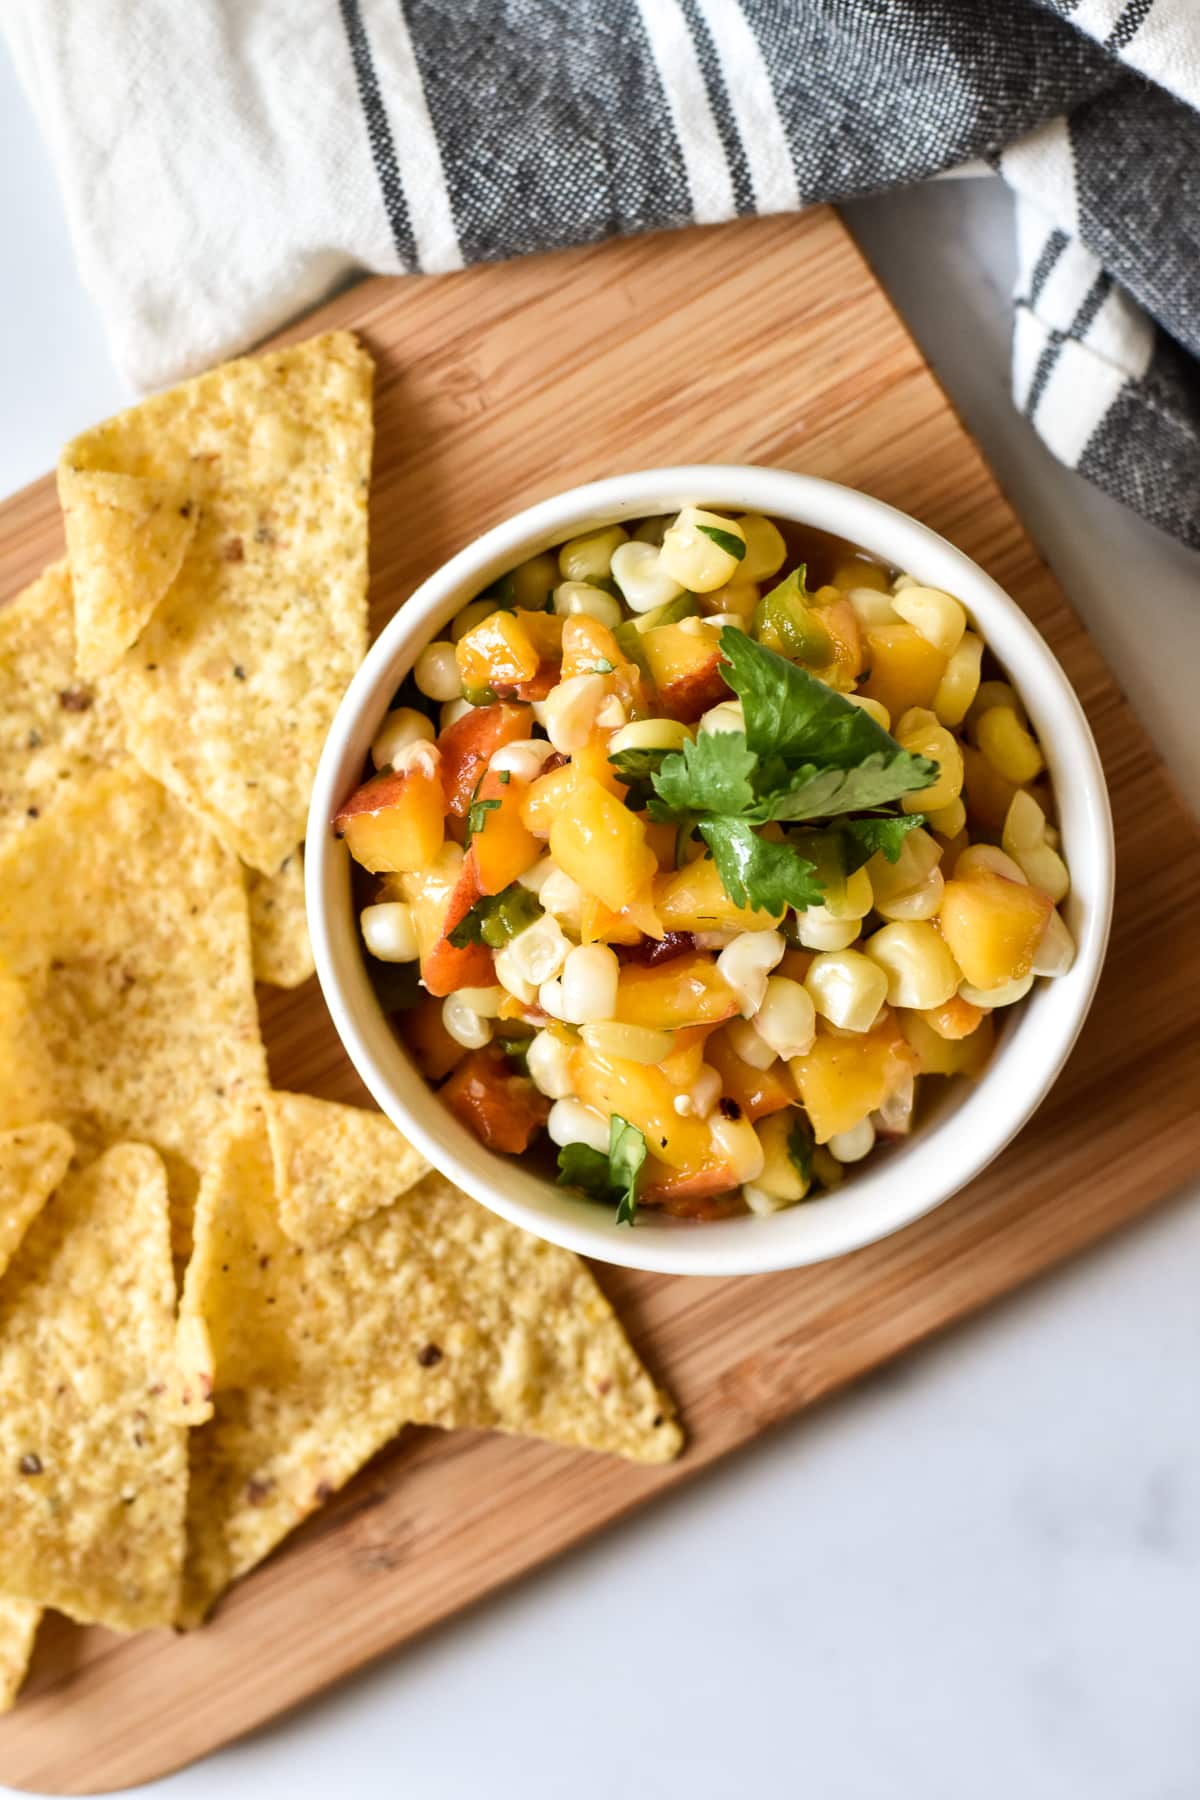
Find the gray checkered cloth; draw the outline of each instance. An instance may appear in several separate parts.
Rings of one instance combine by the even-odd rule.
[[[428,272],[626,233],[784,210],[876,192],[978,162],[997,171],[1018,195],[1019,279],[1015,303],[1013,399],[1060,460],[1190,545],[1200,548],[1200,254],[1200,0],[287,0],[85,0],[9,0],[1,19],[55,158],[83,274],[106,316],[118,359],[139,386],[157,385],[246,346],[357,270]]]

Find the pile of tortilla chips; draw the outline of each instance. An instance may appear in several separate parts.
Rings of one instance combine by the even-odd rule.
[[[584,1264],[486,1213],[440,1178],[380,1115],[270,1088],[253,984],[298,985],[311,974],[300,849],[313,770],[334,709],[365,648],[371,361],[349,334],[226,366],[131,410],[70,444],[58,473],[69,555],[0,612],[0,1709],[14,1700],[44,1607],[120,1630],[198,1624],[228,1584],[257,1563],[407,1423],[498,1429],[657,1463],[678,1453],[681,1431]]]

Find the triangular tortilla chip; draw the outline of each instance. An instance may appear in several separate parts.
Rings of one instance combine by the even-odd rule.
[[[78,438],[63,452],[62,465],[72,471],[118,473],[186,490],[199,507],[195,537],[174,584],[112,675],[130,747],[149,772],[202,814],[247,863],[271,876],[304,836],[308,801],[317,760],[338,702],[366,648],[367,496],[372,440],[371,359],[349,333],[333,333],[268,355],[233,362],[144,402]]]
[[[249,1106],[205,1178],[196,1215],[196,1247],[184,1284],[180,1355],[193,1397],[210,1391],[212,1418],[193,1434],[182,1622],[196,1624],[231,1580],[255,1565],[407,1422],[500,1429],[658,1463],[676,1455],[682,1440],[672,1404],[643,1368],[585,1264],[571,1254],[532,1237],[485,1211],[434,1173],[323,1250],[304,1250],[280,1229],[264,1109]],[[337,1108],[349,1116],[324,1140],[331,1172],[355,1130],[374,1133],[372,1114]],[[306,1152],[315,1168],[319,1139]]]
[[[42,1609],[34,1603],[13,1599],[0,1595],[0,1713],[12,1708],[29,1666]]]
[[[74,589],[77,659],[80,673],[92,678],[109,672],[136,640],[176,578],[195,532],[197,508],[185,490],[169,483],[104,471],[77,470],[65,464],[59,469],[58,483]]]
[[[72,591],[66,562],[54,565],[0,611],[0,845],[48,813],[60,799],[71,794],[80,778],[125,757],[123,726],[115,698],[107,683],[83,681],[76,673]]]
[[[91,1166],[67,1177],[33,1222],[0,1288],[0,1592],[123,1631],[171,1623],[177,1608],[183,1549],[187,1465],[186,1436],[172,1401],[174,1295],[165,1173],[160,1159],[145,1145],[117,1145]]]
[[[29,1226],[65,1173],[73,1152],[73,1140],[66,1130],[54,1123],[40,1123],[0,1133],[0,1278],[4,1274]]]
[[[273,876],[249,868],[245,869],[255,976],[258,981],[288,989],[298,987],[315,972],[306,918],[302,853],[296,849]]]
[[[176,1209],[176,1248],[186,1254],[191,1207],[201,1170],[226,1121],[228,1105],[246,1091],[266,1091],[266,1065],[255,1004],[246,898],[239,865],[200,821],[129,761],[84,782],[0,853],[0,978],[0,1044],[15,1039],[21,1055],[0,1063],[0,1123],[16,1124],[49,1117],[69,1127],[85,1155],[128,1137],[151,1142],[167,1161]]]
[[[303,1095],[273,1092],[266,1102],[279,1223],[289,1239],[309,1249],[323,1248],[344,1234],[350,1227],[400,1198],[430,1169],[427,1161],[384,1115]]]

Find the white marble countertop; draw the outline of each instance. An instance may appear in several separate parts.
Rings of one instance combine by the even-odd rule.
[[[612,1800],[726,1800],[727,1796],[808,1794],[824,1800],[1193,1800],[1200,1791],[1200,1412],[1196,1377],[1200,1362],[1200,1194],[1195,1194],[806,1418],[654,1509],[291,1717],[149,1791],[165,1800],[297,1800],[397,1792],[416,1800]],[[1194,682],[1200,666],[1200,562],[1055,465],[1007,399],[1010,218],[1004,189],[989,179],[943,185],[853,206],[849,222],[1038,542],[1098,639],[1193,805],[1200,805]],[[49,468],[63,439],[126,399],[75,273],[49,169],[15,78],[0,52],[0,494]]]

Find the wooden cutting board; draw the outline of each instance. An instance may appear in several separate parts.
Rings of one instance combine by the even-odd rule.
[[[1087,710],[1109,773],[1118,841],[1118,906],[1106,977],[1079,1047],[1046,1105],[1006,1154],[971,1188],[898,1236],[825,1266],[775,1276],[713,1281],[599,1271],[644,1356],[678,1396],[691,1444],[676,1467],[655,1472],[514,1439],[411,1431],[223,1603],[212,1625],[185,1637],[152,1634],[127,1640],[47,1621],[24,1699],[0,1725],[0,1782],[41,1792],[92,1793],[148,1780],[222,1745],[694,1474],[772,1425],[1142,1213],[1200,1169],[1200,944],[1190,918],[1200,883],[1200,839],[1144,733],[836,216],[825,211],[628,241],[426,280],[373,280],[345,294],[284,336],[344,325],[359,330],[379,361],[372,557],[377,627],[433,567],[485,527],[551,491],[627,468],[679,462],[747,460],[848,481],[914,514],[976,558],[1032,615],[1064,664]],[[365,1101],[312,984],[292,996],[263,991],[264,1022],[275,1084]],[[43,481],[0,508],[0,598],[12,594],[63,549],[53,488]]]

